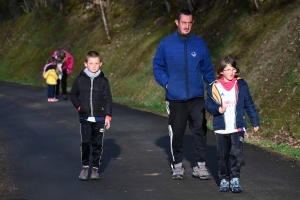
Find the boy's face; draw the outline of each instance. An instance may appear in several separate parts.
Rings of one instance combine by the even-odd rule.
[[[84,64],[91,73],[95,73],[99,70],[102,65],[102,61],[101,63],[100,58],[96,57],[95,58],[91,57],[89,58],[88,58],[87,62],[84,63]]]
[[[223,75],[225,83],[226,82],[228,82],[233,80],[236,74],[237,70],[233,67],[231,65],[227,64],[222,73],[221,71],[222,76]]]

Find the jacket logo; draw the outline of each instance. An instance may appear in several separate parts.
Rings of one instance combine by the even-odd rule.
[[[195,57],[197,56],[196,52],[192,52],[191,54],[194,58]]]
[[[225,96],[224,93],[221,93],[221,96]]]

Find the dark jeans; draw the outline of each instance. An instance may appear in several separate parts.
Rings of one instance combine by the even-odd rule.
[[[104,128],[104,121],[100,122],[91,122],[84,120],[80,120],[81,146],[81,153],[82,165],[87,166],[89,166],[90,156],[90,151],[92,146],[92,161],[93,167],[95,167],[99,168],[99,166],[101,162],[101,157],[103,149]]]
[[[55,90],[55,85],[49,85],[48,83],[48,87],[47,94],[48,98],[54,98]]]
[[[55,92],[57,98],[59,94],[60,83],[61,84],[62,94],[63,95],[67,95],[67,78],[68,76],[66,70],[63,70],[63,73],[61,81],[59,78],[57,81],[56,90]]]
[[[203,162],[205,161],[207,134],[206,120],[205,115],[204,103],[204,98],[196,98],[188,101],[182,102],[166,101],[166,104],[169,116],[169,132],[171,144],[171,151],[173,159],[173,164],[181,163],[183,159],[183,138],[186,128],[188,121],[189,123],[189,127],[193,135],[193,144],[194,148],[195,162]]]
[[[240,173],[243,156],[244,133],[245,132],[234,132],[236,133],[226,134],[216,134],[217,154],[218,160],[219,176],[220,180],[224,179],[229,180],[233,178],[240,178]]]

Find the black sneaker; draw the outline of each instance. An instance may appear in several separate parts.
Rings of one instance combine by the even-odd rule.
[[[67,95],[63,95],[63,99],[66,100],[68,100],[68,96]]]
[[[175,180],[182,180],[184,176],[184,172],[185,170],[183,166],[182,167],[182,163],[177,163],[179,164],[171,164],[173,174],[172,172],[172,179]]]

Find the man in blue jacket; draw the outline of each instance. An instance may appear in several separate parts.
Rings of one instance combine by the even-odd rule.
[[[210,175],[207,170],[205,162],[206,139],[207,131],[205,113],[204,86],[204,81],[207,85],[215,80],[214,72],[207,47],[203,39],[202,39],[190,33],[194,22],[192,14],[189,10],[181,9],[177,13],[175,22],[178,28],[174,34],[166,37],[160,42],[153,60],[153,71],[155,79],[166,91],[166,105],[169,117],[169,126],[168,126],[171,144],[172,162],[171,166],[173,172],[172,177],[175,181],[183,179],[184,169],[182,162],[183,158],[183,138],[188,120],[190,129],[193,134],[194,144],[195,164],[193,168],[193,176],[202,179],[210,179]]]

